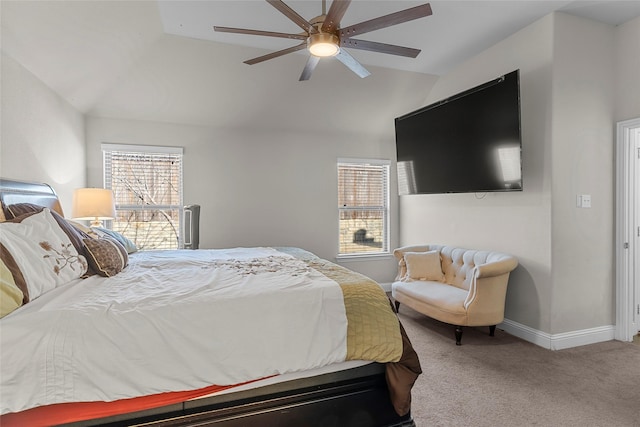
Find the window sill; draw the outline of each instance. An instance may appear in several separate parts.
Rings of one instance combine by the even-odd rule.
[[[367,261],[371,261],[385,259],[392,259],[393,255],[388,252],[383,253],[373,254],[363,254],[343,255],[339,255],[334,259],[338,262],[352,262]]]

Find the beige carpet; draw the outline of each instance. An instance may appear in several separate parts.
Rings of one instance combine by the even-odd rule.
[[[558,351],[546,350],[496,329],[496,337],[488,337],[488,328],[465,328],[461,346],[456,346],[452,327],[425,317],[405,306],[401,306],[399,315],[420,358],[423,372],[414,386],[412,411],[417,427],[438,426],[591,426],[640,427],[640,345],[613,341]]]

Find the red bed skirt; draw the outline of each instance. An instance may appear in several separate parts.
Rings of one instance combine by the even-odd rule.
[[[0,427],[26,426],[34,427],[55,425],[99,418],[155,408],[178,403],[235,387],[242,384],[223,386],[214,385],[191,391],[171,392],[107,402],[84,402],[55,404],[38,407],[15,413],[10,413],[0,416]]]

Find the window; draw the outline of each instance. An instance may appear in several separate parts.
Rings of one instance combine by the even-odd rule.
[[[352,255],[384,254],[388,253],[389,181],[389,161],[383,160],[366,160],[338,159],[338,203],[339,225],[339,256]]]
[[[116,204],[116,216],[112,228],[133,241],[139,249],[178,249],[181,245],[180,221],[183,201],[183,174],[182,165],[183,149],[176,147],[163,147],[102,144],[105,187],[113,190]]]

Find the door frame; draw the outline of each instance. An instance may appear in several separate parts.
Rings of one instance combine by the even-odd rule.
[[[640,171],[638,158],[640,154],[639,150],[640,144],[640,118],[622,121],[617,123],[616,166],[616,301],[616,322],[615,339],[623,341],[632,341],[639,328],[639,316],[635,309],[639,301],[640,285],[635,283],[634,278],[640,275],[637,264],[636,253],[640,250],[636,231],[640,224],[636,224],[637,210],[640,204],[640,188],[636,188]]]

